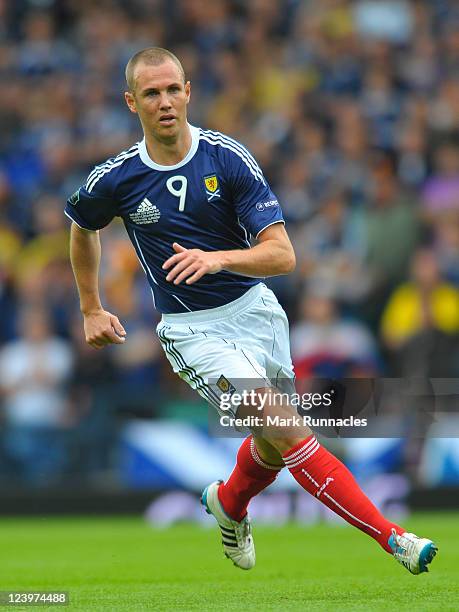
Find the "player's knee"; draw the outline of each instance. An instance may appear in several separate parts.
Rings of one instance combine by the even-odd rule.
[[[254,435],[265,440],[281,455],[286,452],[309,436],[313,432],[305,424],[293,406],[284,398],[284,394],[279,394],[279,391],[271,387],[257,389],[249,395],[250,401],[241,405],[237,413],[237,417],[258,416],[257,424],[261,421],[262,425],[253,430]]]
[[[306,434],[301,436],[289,436],[281,437],[269,438],[269,443],[277,450],[279,454],[283,455],[291,449],[302,442],[307,436]]]
[[[255,390],[251,390],[245,393],[242,402],[238,407],[237,412],[237,418],[243,418],[249,416],[253,417],[254,416],[262,417],[265,408],[269,400],[270,392],[270,388],[260,388]]]

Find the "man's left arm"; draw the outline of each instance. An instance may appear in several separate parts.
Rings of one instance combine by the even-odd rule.
[[[192,284],[206,274],[213,274],[225,270],[256,278],[286,274],[294,270],[296,263],[294,251],[288,235],[282,222],[278,222],[269,226],[260,232],[257,238],[258,243],[249,249],[241,249],[225,251],[215,251],[209,252],[198,249],[186,249],[177,243],[172,246],[177,253],[169,258],[163,265],[163,269],[170,270],[165,279],[176,284],[184,281],[188,284]]]

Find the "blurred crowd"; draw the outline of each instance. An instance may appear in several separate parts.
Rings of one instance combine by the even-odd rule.
[[[106,307],[117,314],[128,331],[129,341],[121,349],[96,351],[85,345],[76,292],[68,258],[69,223],[62,213],[65,200],[83,182],[93,166],[141,139],[140,127],[123,102],[125,64],[133,53],[147,46],[164,46],[178,55],[192,84],[190,122],[227,133],[245,144],[257,158],[282,205],[298,261],[296,273],[269,281],[290,316],[293,354],[299,376],[459,377],[459,7],[454,0],[127,0],[0,0],[0,275],[0,469],[31,482],[68,471],[76,473],[109,465],[118,419],[130,415],[167,416],[174,383],[153,331],[159,315],[153,311],[148,287],[120,223],[115,222],[103,231],[102,290]]]

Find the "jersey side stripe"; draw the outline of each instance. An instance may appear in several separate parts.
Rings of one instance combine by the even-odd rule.
[[[251,172],[265,184],[264,178],[260,168],[254,159],[250,155],[247,150],[237,143],[237,142],[220,135],[215,135],[218,133],[206,133],[202,132],[201,137],[212,144],[220,144],[226,148],[230,148],[234,152],[236,152],[245,162],[248,167],[251,168]]]
[[[124,156],[124,158],[108,167],[107,167],[100,171],[99,175],[95,176],[92,181],[91,184],[87,184],[86,190],[90,193],[95,185],[104,175],[108,173],[116,167],[121,165],[129,158],[134,157],[139,154],[138,150]]]
[[[144,256],[137,237],[135,230],[133,230],[133,234],[138,250],[138,257],[142,267],[146,275],[150,277],[155,284],[158,285],[157,281],[153,275],[148,265]],[[191,312],[190,308],[182,301],[176,295],[172,294],[173,297],[183,306],[190,312]],[[153,300],[155,304],[155,299],[154,294],[152,289]]]
[[[242,153],[230,145],[221,141],[215,142],[208,137],[201,135],[201,140],[203,140],[214,146],[220,146],[228,149],[232,151],[240,157],[256,180],[258,180],[264,184],[265,184],[264,178],[257,173],[248,162],[245,157],[241,154]]]
[[[183,306],[190,312],[192,312],[190,308],[179,298],[174,294],[171,294],[172,296],[173,297]]]
[[[147,264],[139,243],[137,237],[135,230],[133,230],[133,235],[138,249],[139,259],[141,264],[144,271],[147,276],[149,275],[153,282],[157,285],[158,285],[158,283]]]
[[[241,144],[235,140],[223,134],[209,130],[201,130],[205,135],[215,139],[219,141],[228,143],[240,151],[247,161],[257,173],[264,184],[264,177],[261,169],[255,159],[245,147]]]
[[[137,144],[127,150],[123,151],[114,158],[96,166],[91,172],[88,177],[86,183],[89,184],[94,177],[103,169],[107,167],[112,165],[128,154],[137,149],[138,145]]]

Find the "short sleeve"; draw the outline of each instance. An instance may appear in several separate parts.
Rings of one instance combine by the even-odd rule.
[[[231,153],[231,182],[235,207],[239,220],[253,237],[257,237],[261,231],[276,223],[284,222],[281,208],[277,198],[264,177],[260,168],[255,160],[246,149],[239,145],[240,148],[237,153]]]
[[[109,224],[112,219],[118,215],[116,203],[111,195],[107,192],[107,188],[104,181],[99,181],[92,189],[88,190],[88,185],[80,187],[75,193],[68,198],[65,209],[65,214],[81,228],[94,231],[102,228]]]

